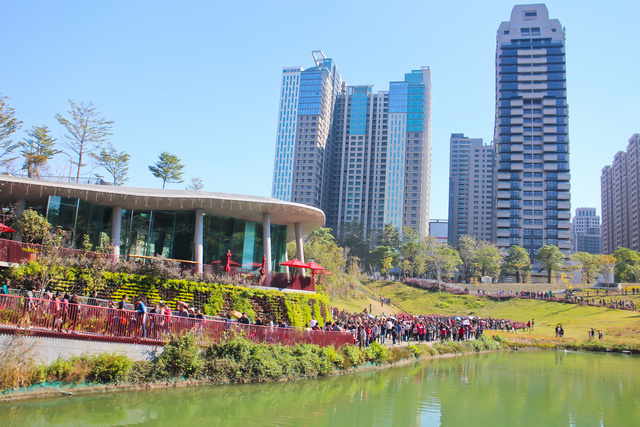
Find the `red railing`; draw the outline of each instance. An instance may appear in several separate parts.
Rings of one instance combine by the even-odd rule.
[[[288,345],[294,345],[300,343],[316,344],[322,346],[332,345],[338,347],[346,343],[353,344],[353,334],[346,332],[312,331],[293,328],[284,328],[243,324],[147,313],[138,313],[134,311],[113,309],[95,306],[57,302],[48,300],[8,295],[0,295],[0,332],[9,333],[25,330],[34,335],[94,341],[121,342],[158,345],[163,345],[171,334],[195,333],[200,344],[207,345],[219,342],[224,338],[235,333],[241,333],[251,341]]]

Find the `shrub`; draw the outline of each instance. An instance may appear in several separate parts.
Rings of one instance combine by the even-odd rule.
[[[372,358],[371,360],[373,363],[380,364],[387,361],[388,358],[387,349],[386,347],[374,341],[370,345],[368,348],[372,354]]]
[[[352,345],[344,344],[346,345],[341,346],[339,350],[344,356],[345,364],[342,369],[345,369],[351,367],[356,367],[365,362],[367,360],[363,356],[360,350],[356,347]]]
[[[165,345],[164,350],[155,361],[158,375],[161,376],[168,375],[172,377],[183,376],[187,378],[195,376],[203,364],[200,358],[200,349],[196,342],[194,334],[185,334],[180,336],[172,335],[169,342]]]
[[[92,358],[92,370],[87,379],[90,381],[94,381],[102,383],[107,383],[119,381],[127,377],[132,365],[132,361],[127,356],[113,353],[104,353]]]
[[[419,348],[414,345],[409,345],[408,347],[411,352],[413,356],[413,357],[418,358],[422,353],[422,352]]]
[[[408,359],[413,357],[411,350],[407,347],[392,347],[388,349],[388,357],[387,359],[389,363],[394,363],[401,360]]]

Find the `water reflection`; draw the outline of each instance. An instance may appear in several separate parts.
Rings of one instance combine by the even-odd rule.
[[[4,404],[0,405],[0,418],[5,425],[139,425],[240,426],[267,425],[290,426],[373,426],[489,425],[493,426],[538,425],[635,425],[640,419],[640,408],[636,398],[640,390],[638,359],[611,355],[604,355],[546,352],[521,352],[492,354],[421,362],[402,367],[317,380],[286,383],[236,385],[144,391],[82,396]]]

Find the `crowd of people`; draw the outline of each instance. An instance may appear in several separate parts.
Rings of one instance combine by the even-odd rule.
[[[481,318],[473,316],[454,316],[418,315],[402,314],[394,316],[376,315],[369,314],[366,309],[361,313],[350,313],[344,310],[340,311],[334,308],[333,313],[334,322],[324,326],[326,330],[339,330],[348,331],[353,334],[355,343],[362,348],[368,346],[373,342],[377,342],[383,345],[393,345],[411,342],[416,343],[453,340],[462,341],[479,338],[487,330],[502,330],[514,332],[533,328],[534,320],[523,323],[513,322],[507,319]]]

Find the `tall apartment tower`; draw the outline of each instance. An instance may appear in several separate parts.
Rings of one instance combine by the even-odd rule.
[[[567,97],[566,93],[565,34],[559,20],[550,19],[545,4],[514,5],[510,21],[501,23],[497,35],[496,62],[496,117],[494,129],[494,142],[496,146],[496,217],[496,237],[498,246],[506,248],[512,245],[521,245],[534,257],[542,245],[557,245],[562,252],[569,253],[571,246],[570,178]]]
[[[611,254],[621,247],[632,249],[636,251],[640,251],[640,134],[635,134],[630,138],[626,153],[621,151],[615,154],[612,166],[606,166],[602,169],[601,180],[602,250],[603,254]]]
[[[272,198],[305,204],[320,208],[326,195],[323,183],[325,172],[325,152],[329,141],[335,100],[341,88],[342,82],[335,63],[320,51],[312,52],[315,63],[314,67],[306,69],[299,67],[287,67],[283,68],[272,192]]]
[[[450,140],[449,182],[448,235],[448,242],[452,247],[457,247],[460,236],[467,234],[479,240],[494,241],[493,231],[494,227],[493,215],[494,193],[493,189],[494,175],[494,144],[483,144],[482,138],[469,138],[460,133],[452,133]]]
[[[586,252],[596,254],[601,254],[601,235],[600,216],[596,215],[596,208],[576,208],[574,216],[572,220],[572,250],[575,252]]]
[[[332,141],[330,151],[330,167],[326,180],[331,195],[326,204],[327,226],[339,230],[342,223],[355,222],[362,224],[364,230],[381,230],[384,224],[391,223],[398,227],[408,226],[426,237],[429,232],[430,173],[431,84],[429,67],[423,67],[406,74],[403,81],[391,82],[389,91],[373,93],[371,86],[348,86],[338,97],[335,110]]]
[[[381,230],[384,224],[391,223],[399,227],[408,226],[427,236],[429,228],[431,137],[431,83],[429,66],[405,74],[404,80],[390,83],[389,91],[373,93],[371,86],[348,86],[343,83],[334,63],[320,51],[314,51],[315,66],[306,70],[300,67],[287,67],[283,69],[272,193],[274,198],[310,205],[322,209],[326,216],[327,226],[339,231],[341,224],[349,222],[361,224],[365,230]]]

